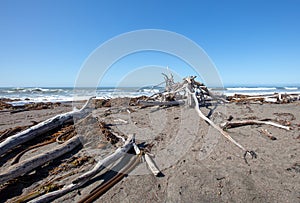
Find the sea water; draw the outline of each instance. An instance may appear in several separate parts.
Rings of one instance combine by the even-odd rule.
[[[27,87],[23,88],[17,87],[12,88],[0,88],[0,98],[6,98],[11,99],[17,101],[8,102],[14,105],[24,105],[25,103],[40,102],[67,102],[72,101],[85,100],[92,96],[96,96],[96,98],[106,98],[127,97],[150,96],[163,90],[162,88],[158,87],[144,87],[140,88],[136,87],[130,87],[116,88],[112,87],[90,88],[84,88],[62,87]]]
[[[15,105],[23,105],[24,103],[39,102],[64,102],[80,100],[84,100],[92,96],[96,96],[96,98],[106,98],[127,97],[150,96],[156,93],[161,92],[165,89],[162,87],[106,87],[90,88],[83,88],[63,87],[27,87],[23,88],[17,87],[11,88],[0,88],[0,98],[6,98],[15,100],[19,100],[10,102]],[[300,87],[296,86],[280,87],[262,87],[249,87],[245,86],[235,87],[229,87],[222,88],[208,88],[211,90],[227,96],[231,96],[235,94],[252,95],[268,95],[276,93],[300,94]]]

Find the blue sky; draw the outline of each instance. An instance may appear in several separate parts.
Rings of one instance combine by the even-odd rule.
[[[133,0],[116,1],[112,0],[84,1],[68,0],[22,0],[0,0],[0,24],[1,28],[0,37],[0,86],[73,86],[81,67],[91,52],[106,41],[120,34],[140,29],[162,29],[182,34],[195,42],[204,49],[214,63],[225,85],[255,85],[253,84],[299,85],[300,65],[300,1],[284,0],[280,1],[272,0],[243,0],[235,1],[209,0],[205,1]],[[167,57],[154,55],[145,58],[145,65],[155,64],[163,66],[173,64],[171,68],[178,72],[182,71],[179,63],[171,63]],[[113,85],[122,75],[122,71],[115,70],[107,79],[103,81],[103,85]],[[134,60],[128,60],[123,66],[128,72]]]

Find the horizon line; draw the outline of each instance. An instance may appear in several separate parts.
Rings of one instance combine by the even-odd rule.
[[[282,83],[278,84],[224,84],[222,87],[264,87],[289,87],[293,86],[300,87],[300,83]],[[76,88],[73,86],[58,86],[56,85],[52,86],[44,85],[46,86],[40,85],[42,86],[0,86],[0,88]],[[151,85],[139,86],[132,85],[124,86],[102,85],[104,86],[99,86],[95,87],[91,86],[85,86],[75,87],[78,88],[134,88],[151,87]],[[154,87],[164,87],[162,86],[155,86],[154,84]],[[218,87],[217,85],[216,87]]]

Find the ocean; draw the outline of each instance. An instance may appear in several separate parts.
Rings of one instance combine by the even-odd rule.
[[[96,96],[96,98],[107,98],[126,97],[149,96],[164,90],[162,87],[145,87],[139,88],[133,87],[113,88],[115,87],[89,88],[83,88],[74,90],[74,88],[70,87],[31,87],[21,88],[18,87],[14,88],[0,88],[0,98],[18,99],[19,101],[10,102],[15,105],[23,105],[24,103],[39,102],[64,102],[78,100],[83,100],[88,98],[91,96]],[[296,86],[282,87],[244,87],[243,86],[239,87],[212,88],[210,90],[225,94],[226,96],[230,96],[235,94],[254,95],[268,95],[276,93],[300,94],[300,87]]]

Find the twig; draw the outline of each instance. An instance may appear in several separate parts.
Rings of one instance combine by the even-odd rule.
[[[262,133],[272,140],[277,140],[277,138],[272,135],[267,129],[261,129],[260,132]]]

